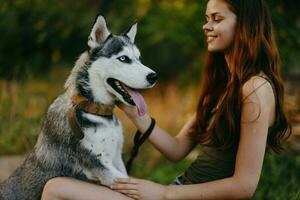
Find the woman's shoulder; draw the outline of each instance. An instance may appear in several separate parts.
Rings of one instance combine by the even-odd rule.
[[[274,123],[275,111],[275,102],[276,104],[275,95],[273,89],[272,83],[268,77],[262,76],[254,76],[244,83],[242,90],[243,94],[242,93],[243,99],[243,110],[245,111],[244,120],[250,120],[261,118],[268,119],[269,126],[270,126]],[[258,118],[256,117],[259,116]]]
[[[267,101],[274,99],[274,92],[273,88],[272,83],[269,78],[265,75],[255,75],[253,76],[243,84],[242,88],[242,92],[243,100],[247,99],[248,98],[257,98],[261,99],[261,98]]]

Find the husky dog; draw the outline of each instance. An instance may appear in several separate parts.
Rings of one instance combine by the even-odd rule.
[[[32,152],[28,154],[22,165],[6,180],[0,184],[0,200],[39,200],[45,183],[53,177],[66,176],[88,181],[95,181],[107,186],[111,184],[116,177],[128,177],[121,156],[123,141],[121,122],[113,115],[112,110],[116,102],[137,106],[140,115],[145,114],[146,106],[142,96],[135,90],[150,88],[154,85],[157,79],[156,73],[140,62],[140,52],[134,44],[135,37],[137,30],[137,24],[134,24],[124,35],[113,35],[108,30],[103,16],[98,15],[92,28],[88,41],[88,50],[81,54],[65,84],[66,92],[55,99],[47,111],[38,140]]]

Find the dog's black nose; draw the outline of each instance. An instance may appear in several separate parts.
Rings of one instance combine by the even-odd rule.
[[[151,84],[154,84],[157,80],[158,78],[156,73],[151,73],[146,76],[147,81]]]

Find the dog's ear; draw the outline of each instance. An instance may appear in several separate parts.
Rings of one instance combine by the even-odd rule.
[[[90,48],[94,48],[98,46],[99,46],[99,44],[105,41],[110,34],[110,33],[107,27],[105,18],[101,15],[98,15],[95,20],[93,27],[88,39],[88,45]]]
[[[134,24],[133,24],[125,34],[130,40],[133,44],[134,42],[137,31],[137,23],[136,23]]]

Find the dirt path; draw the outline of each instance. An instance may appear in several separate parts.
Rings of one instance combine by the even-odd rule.
[[[23,156],[0,156],[0,182],[5,179],[20,165],[23,160]]]

